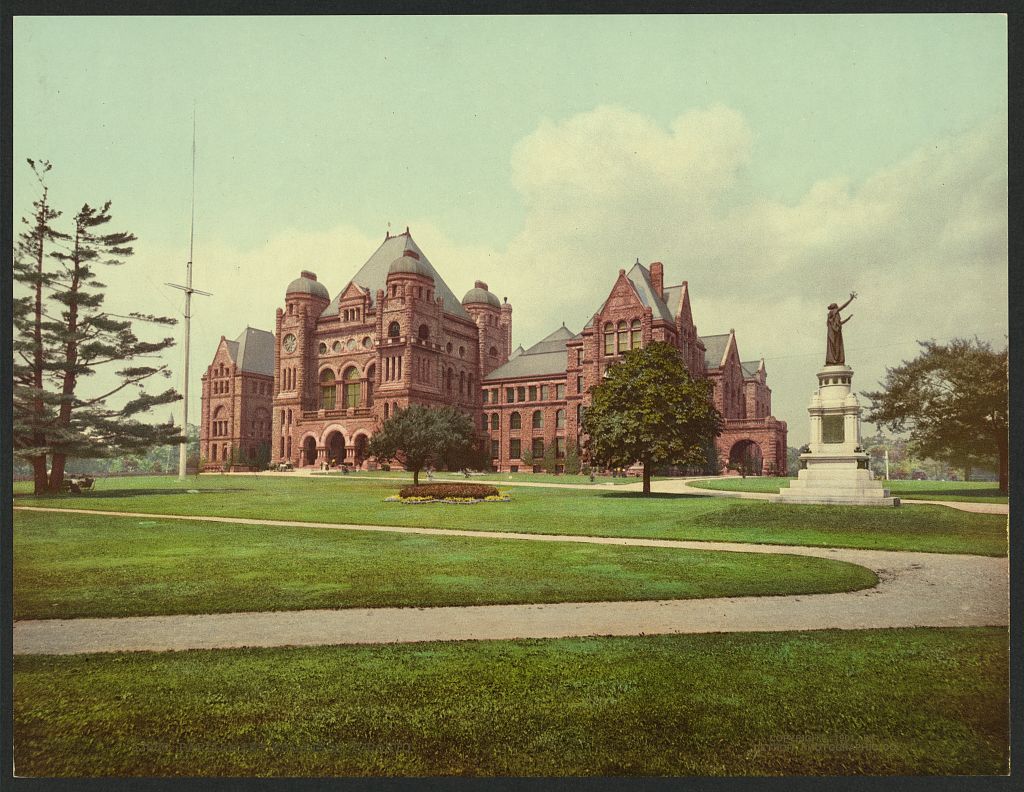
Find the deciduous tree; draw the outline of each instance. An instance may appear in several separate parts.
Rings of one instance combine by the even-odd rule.
[[[627,467],[638,462],[643,465],[643,493],[649,495],[652,470],[662,466],[702,466],[706,461],[706,448],[722,431],[723,419],[712,403],[712,387],[710,382],[691,379],[676,348],[661,342],[654,342],[645,347],[628,352],[620,363],[609,366],[605,380],[592,390],[592,401],[583,418],[583,429],[587,436],[586,445],[591,462],[608,467]]]
[[[896,432],[908,432],[915,454],[969,466],[985,458],[996,458],[998,466],[1000,491],[1007,492],[1008,483],[1008,349],[993,350],[990,344],[976,339],[955,339],[945,345],[933,341],[919,342],[923,350],[917,358],[887,371],[881,390],[864,394],[873,401],[865,419]]]
[[[461,467],[474,457],[474,427],[471,419],[452,407],[430,408],[418,405],[399,410],[381,426],[371,439],[368,446],[368,453],[381,461],[396,460],[413,473],[414,484],[418,484],[419,473],[426,465],[445,465]]]

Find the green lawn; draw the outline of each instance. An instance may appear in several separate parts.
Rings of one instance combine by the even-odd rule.
[[[92,494],[38,498],[26,494],[30,484],[16,484],[15,505],[38,505],[171,514],[301,520],[306,521],[590,535],[790,544],[995,555],[1007,554],[1007,517],[968,513],[940,506],[891,508],[797,505],[680,495],[644,497],[634,492],[524,487],[510,489],[513,500],[508,503],[414,506],[383,501],[396,491],[397,484],[353,477],[292,477],[203,475],[181,483],[171,476],[101,480]]]
[[[875,573],[856,565],[821,558],[570,543],[534,542],[147,519],[17,512],[14,535],[14,614],[16,619],[362,607],[468,605],[543,602],[666,599],[847,591],[876,585]]]
[[[587,475],[535,473],[486,473],[474,474],[468,478],[457,472],[442,472],[434,473],[435,480],[480,481],[504,482],[509,484],[526,483],[586,484],[609,484],[618,485],[639,483],[641,479],[634,477],[615,477],[598,475],[593,482]],[[352,471],[346,474],[339,471],[311,474],[313,475],[344,476],[368,479],[393,479],[412,482],[412,473],[401,471]],[[420,472],[420,484],[427,481],[426,472]]]
[[[1008,496],[999,492],[998,487],[990,482],[951,482],[908,480],[891,480],[884,483],[885,488],[889,489],[892,495],[907,500],[935,500],[961,502],[1008,503]],[[691,482],[691,486],[707,489],[729,491],[777,493],[780,488],[788,487],[791,479],[786,477],[730,477],[696,482]]]
[[[543,776],[860,774],[899,775],[1006,774],[1008,766],[1008,651],[1006,631],[992,628],[725,634],[186,652],[14,657],[14,772],[30,776],[318,776],[539,775]]]

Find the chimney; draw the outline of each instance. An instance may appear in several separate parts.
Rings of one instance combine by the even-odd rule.
[[[303,270],[301,273],[301,277],[314,281],[318,280],[316,274],[310,271]]]
[[[651,284],[655,292],[659,298],[664,298],[663,275],[663,264],[660,262],[652,262],[649,267]]]
[[[488,290],[488,284],[482,281],[478,280],[474,284],[474,288],[480,289],[486,291]]]

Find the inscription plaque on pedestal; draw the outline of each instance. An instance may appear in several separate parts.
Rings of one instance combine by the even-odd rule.
[[[845,442],[844,437],[844,417],[840,415],[822,416],[822,442],[826,444],[841,444]]]

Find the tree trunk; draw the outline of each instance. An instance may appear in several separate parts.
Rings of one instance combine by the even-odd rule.
[[[964,467],[964,481],[967,482],[971,481],[972,465],[966,464]]]
[[[77,324],[78,316],[78,294],[80,279],[79,257],[80,247],[80,229],[76,229],[74,252],[74,265],[67,306],[68,314],[67,337],[64,375],[62,385],[62,397],[57,423],[64,428],[70,424],[72,405],[77,378],[75,372],[78,354]],[[51,493],[60,493],[62,489],[66,457],[65,453],[54,453],[52,467],[49,479],[49,489]]]
[[[414,486],[418,486],[419,482],[418,479],[419,473],[419,469],[417,468],[412,471],[413,473],[413,482]]]
[[[43,273],[45,232],[40,229],[36,257],[36,274],[33,335],[33,384],[36,390],[36,397],[33,401],[33,412],[35,425],[33,435],[33,444],[37,449],[47,444],[41,428],[45,407],[42,397],[43,379],[43,358],[41,325],[42,319],[42,277]],[[46,460],[46,454],[32,458],[34,477],[34,494],[42,495],[48,487]],[[47,212],[47,192],[44,186],[42,207],[38,215],[45,219]]]
[[[48,484],[47,475],[46,459],[45,455],[41,455],[32,458],[34,485],[34,495],[42,495],[46,492]]]
[[[651,474],[649,464],[645,462],[643,465],[643,495],[650,495],[651,491]]]

